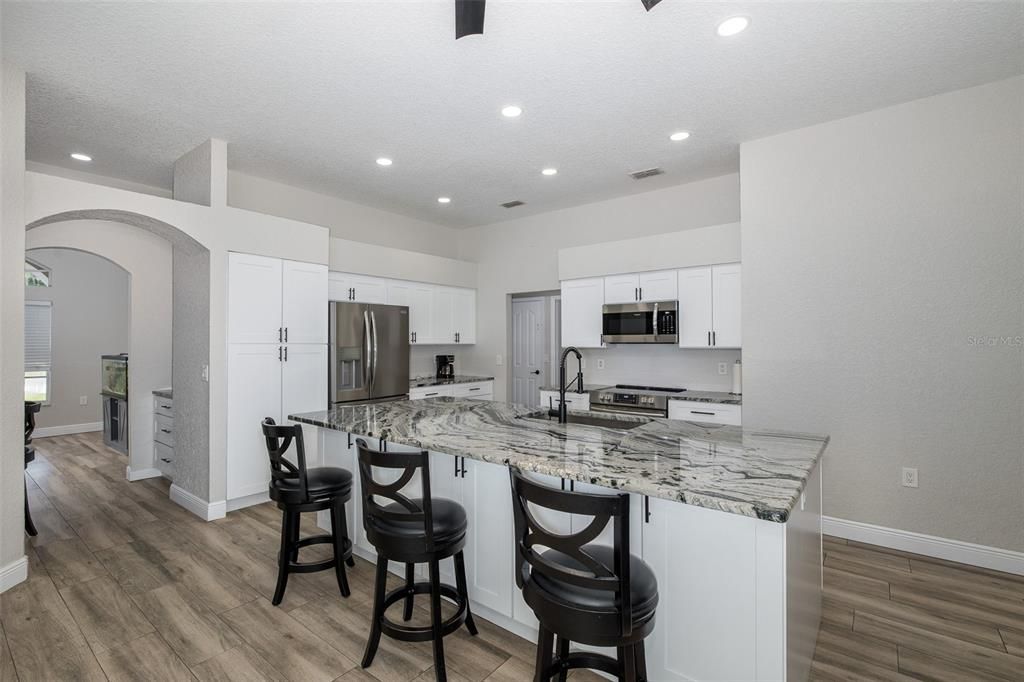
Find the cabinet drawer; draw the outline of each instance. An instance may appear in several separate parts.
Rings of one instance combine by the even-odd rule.
[[[157,443],[161,443],[172,448],[174,447],[173,419],[164,415],[156,414],[154,417],[154,439]]]
[[[154,442],[154,458],[156,468],[166,477],[173,478],[174,454],[173,448],[160,442]]]
[[[589,393],[577,394],[579,393],[567,393],[565,401],[568,409],[580,411],[586,411],[590,409],[590,397]],[[554,391],[541,391],[541,398],[542,407],[555,410],[560,404],[559,393]]]
[[[669,405],[669,419],[741,426],[741,406],[692,401],[670,400]]]
[[[477,383],[459,384],[451,387],[453,397],[463,397],[474,398],[493,395],[493,382],[481,382]]]
[[[432,398],[443,396],[452,396],[452,386],[435,386],[433,387],[423,387],[410,390],[409,396],[410,400],[414,400]]]
[[[169,398],[154,396],[154,414],[160,414],[169,417],[173,417],[173,400]]]

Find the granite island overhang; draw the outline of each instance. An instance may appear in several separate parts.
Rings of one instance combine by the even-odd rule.
[[[536,639],[536,621],[515,586],[512,507],[507,463],[536,474],[551,485],[588,492],[624,491],[630,494],[630,550],[652,566],[660,589],[655,629],[647,640],[648,680],[807,680],[821,614],[821,470],[828,437],[622,416],[622,428],[559,423],[538,417],[537,408],[498,402],[443,398],[336,406],[328,411],[288,415],[289,420],[317,427],[309,462],[357,471],[355,439],[365,438],[370,448],[429,450],[432,495],[454,499],[466,508],[469,522],[465,552],[473,614],[528,639]],[[348,519],[355,553],[374,562],[377,552],[363,534],[358,476]],[[544,517],[555,533],[579,532],[590,521],[556,514]],[[583,417],[607,420],[608,413],[578,413]],[[447,582],[455,578],[442,562],[442,575]]]

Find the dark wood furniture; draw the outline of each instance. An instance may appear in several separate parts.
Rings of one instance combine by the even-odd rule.
[[[518,468],[510,467],[515,526],[516,582],[540,623],[534,681],[546,682],[554,676],[564,682],[569,669],[586,668],[600,670],[627,682],[646,681],[644,639],[653,631],[658,595],[656,578],[649,566],[629,552],[629,496],[625,493],[610,495],[585,493],[555,489],[527,479]],[[531,506],[592,518],[583,530],[567,534],[545,528],[531,511]],[[569,652],[570,642],[617,649],[617,658],[590,652]],[[613,546],[590,544],[611,521],[613,525]]]
[[[35,429],[35,416],[41,409],[41,403],[34,401],[25,401],[24,405],[25,413],[24,446],[24,468],[35,459],[35,448],[31,445],[32,441],[32,435]],[[39,535],[35,526],[31,515],[27,492],[27,481],[25,481],[25,499],[24,504],[25,530],[28,535],[33,536]]]
[[[385,452],[369,449],[364,439],[357,440],[363,523],[367,538],[378,552],[371,629],[361,666],[366,669],[373,661],[382,633],[401,641],[432,641],[435,676],[439,682],[447,679],[444,656],[443,637],[456,631],[463,623],[472,635],[478,634],[469,605],[463,548],[468,524],[465,509],[453,500],[431,497],[428,452]],[[387,608],[403,599],[403,621],[411,620],[415,594],[429,594],[431,606],[431,625],[413,626],[399,624],[386,617]],[[405,564],[405,584],[385,594],[388,564],[392,560]],[[457,587],[440,583],[439,561],[449,557],[453,557]],[[415,583],[414,569],[416,563],[428,563],[430,581]],[[456,602],[456,612],[446,620],[442,620],[441,603],[442,595]],[[401,492],[419,475],[421,497],[411,498]],[[391,482],[384,482],[374,476],[374,469],[383,469],[381,476]]]
[[[262,423],[271,469],[269,496],[283,512],[278,580],[272,603],[278,606],[283,598],[290,573],[309,573],[334,568],[342,597],[349,597],[350,591],[345,571],[345,563],[353,567],[352,544],[348,536],[345,503],[350,500],[353,480],[353,474],[345,469],[326,467],[307,469],[302,429],[300,425],[277,425],[273,419],[268,417]],[[330,509],[332,533],[300,538],[301,513],[316,512]],[[302,563],[298,561],[300,548],[330,542],[333,546],[333,557],[321,561]],[[293,463],[284,457],[294,441],[296,462]]]

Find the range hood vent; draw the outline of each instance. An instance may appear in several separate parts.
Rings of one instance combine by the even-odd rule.
[[[526,202],[519,200],[515,200],[504,203],[502,203],[501,206],[507,209],[509,209],[524,205]]]
[[[639,180],[663,174],[666,172],[660,168],[652,168],[648,169],[629,173],[629,176],[635,180]]]

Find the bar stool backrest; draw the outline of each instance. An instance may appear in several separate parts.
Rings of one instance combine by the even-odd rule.
[[[381,523],[422,523],[423,529],[424,550],[429,553],[435,549],[433,528],[430,483],[429,456],[427,451],[411,452],[383,452],[369,448],[365,440],[358,438],[357,443],[364,529],[369,534],[375,534]],[[374,478],[374,469],[401,470],[400,476],[392,482],[386,483]],[[421,492],[419,500],[412,499],[402,491],[410,485],[418,472],[420,474]],[[384,504],[378,503],[377,497],[390,501]],[[400,509],[390,508],[390,503],[397,503]]]
[[[517,467],[510,466],[513,506],[516,555],[516,582],[521,590],[531,570],[551,580],[590,589],[615,592],[615,600],[621,611],[621,628],[623,637],[632,632],[629,536],[629,495],[625,493],[610,495],[586,493],[556,489],[528,479]],[[564,534],[554,532],[541,524],[530,510],[530,505],[565,513],[592,517],[591,522],[579,532]],[[613,565],[609,566],[587,553],[585,545],[595,540],[611,521],[613,525]],[[545,547],[569,556],[586,568],[578,570],[549,561],[538,551],[538,547]]]
[[[265,439],[270,462],[272,481],[293,480],[298,482],[300,499],[309,502],[308,491],[307,471],[302,428],[300,424],[288,425],[277,425],[272,417],[267,417],[262,422],[262,428]],[[294,464],[285,458],[285,454],[294,440],[297,464]]]

